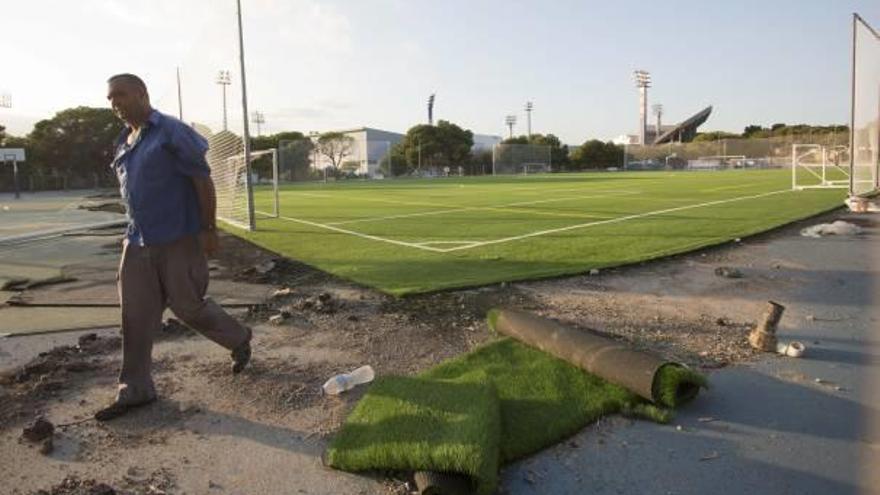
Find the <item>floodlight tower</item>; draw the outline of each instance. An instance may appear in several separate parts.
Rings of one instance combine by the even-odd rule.
[[[516,123],[517,119],[515,115],[507,115],[505,118],[505,123],[509,128],[509,138],[513,139],[513,127]]]
[[[657,119],[655,141],[661,135],[661,131],[663,108],[663,104],[652,104],[652,110]]]
[[[531,101],[527,101],[525,106],[525,110],[527,114],[527,133],[529,141],[531,141],[531,133],[532,135],[531,126],[531,113],[533,109],[533,104]]]
[[[257,128],[257,136],[259,137],[261,134],[261,125],[266,123],[265,118],[263,113],[259,111],[254,111],[251,117],[251,121],[256,124]]]
[[[634,71],[635,86],[639,89],[640,99],[640,123],[639,132],[641,145],[646,145],[647,115],[647,88],[650,87],[651,81],[650,73],[644,70],[638,70]]]
[[[216,81],[217,84],[222,86],[223,117],[223,129],[224,131],[228,130],[227,117],[226,89],[227,86],[231,85],[231,79],[229,70],[219,70]]]
[[[433,108],[436,94],[434,93],[433,93],[429,96],[428,101],[428,124],[433,127]]]

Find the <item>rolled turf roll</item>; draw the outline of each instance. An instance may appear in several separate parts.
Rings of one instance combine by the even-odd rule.
[[[668,361],[649,353],[637,350],[615,341],[590,332],[567,327],[556,322],[524,311],[511,309],[492,309],[487,315],[490,328],[570,363],[577,367],[627,389],[646,399],[667,407],[675,407],[696,398],[700,388],[708,386],[705,377],[678,363]]]

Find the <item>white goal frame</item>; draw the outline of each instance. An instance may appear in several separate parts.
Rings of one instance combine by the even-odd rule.
[[[849,160],[845,160],[846,166],[842,166],[829,160],[829,151],[839,151],[848,152],[848,148],[844,146],[834,146],[830,147],[817,144],[792,144],[792,151],[791,165],[792,173],[792,190],[818,189],[849,188],[851,179],[850,171],[848,168]],[[828,179],[829,169],[842,173],[846,179]],[[819,182],[807,185],[799,182],[799,178],[805,176]],[[811,157],[821,158],[817,163],[809,163],[805,159]]]

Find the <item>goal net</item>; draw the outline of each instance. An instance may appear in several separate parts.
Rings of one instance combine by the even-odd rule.
[[[229,131],[222,131],[212,135],[206,126],[196,125],[196,129],[206,137],[209,147],[206,158],[210,168],[215,190],[218,219],[236,227],[250,230],[255,223],[255,215],[274,217],[279,215],[278,196],[278,155],[276,149],[251,151],[249,164],[245,159],[243,142],[240,137]],[[259,202],[252,207],[250,203],[255,196],[253,191],[255,184],[260,189],[268,189],[267,194],[257,195]]]
[[[493,175],[524,174],[547,172],[552,171],[551,147],[547,145],[519,144],[498,144],[493,149],[492,165]]]
[[[849,150],[847,146],[825,146],[817,144],[793,144],[792,149],[791,166],[792,176],[792,188],[798,190],[820,188],[848,188],[850,183],[849,156]]]
[[[854,13],[853,22],[852,72],[851,143],[850,169],[851,167],[850,190],[851,195],[867,195],[877,192],[880,181],[880,128],[880,34],[858,15]]]

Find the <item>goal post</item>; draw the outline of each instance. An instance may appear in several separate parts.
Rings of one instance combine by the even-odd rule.
[[[798,190],[824,188],[849,188],[851,175],[848,165],[849,149],[845,146],[825,146],[817,144],[792,144],[791,160],[792,190]]]
[[[850,163],[849,191],[851,196],[865,196],[877,193],[880,188],[880,33],[857,14],[853,14],[852,25],[852,72],[851,76]]]
[[[504,175],[525,174],[543,172],[550,172],[552,168],[552,162],[551,147],[547,145],[523,144],[498,144],[493,148],[492,163],[492,175]]]

